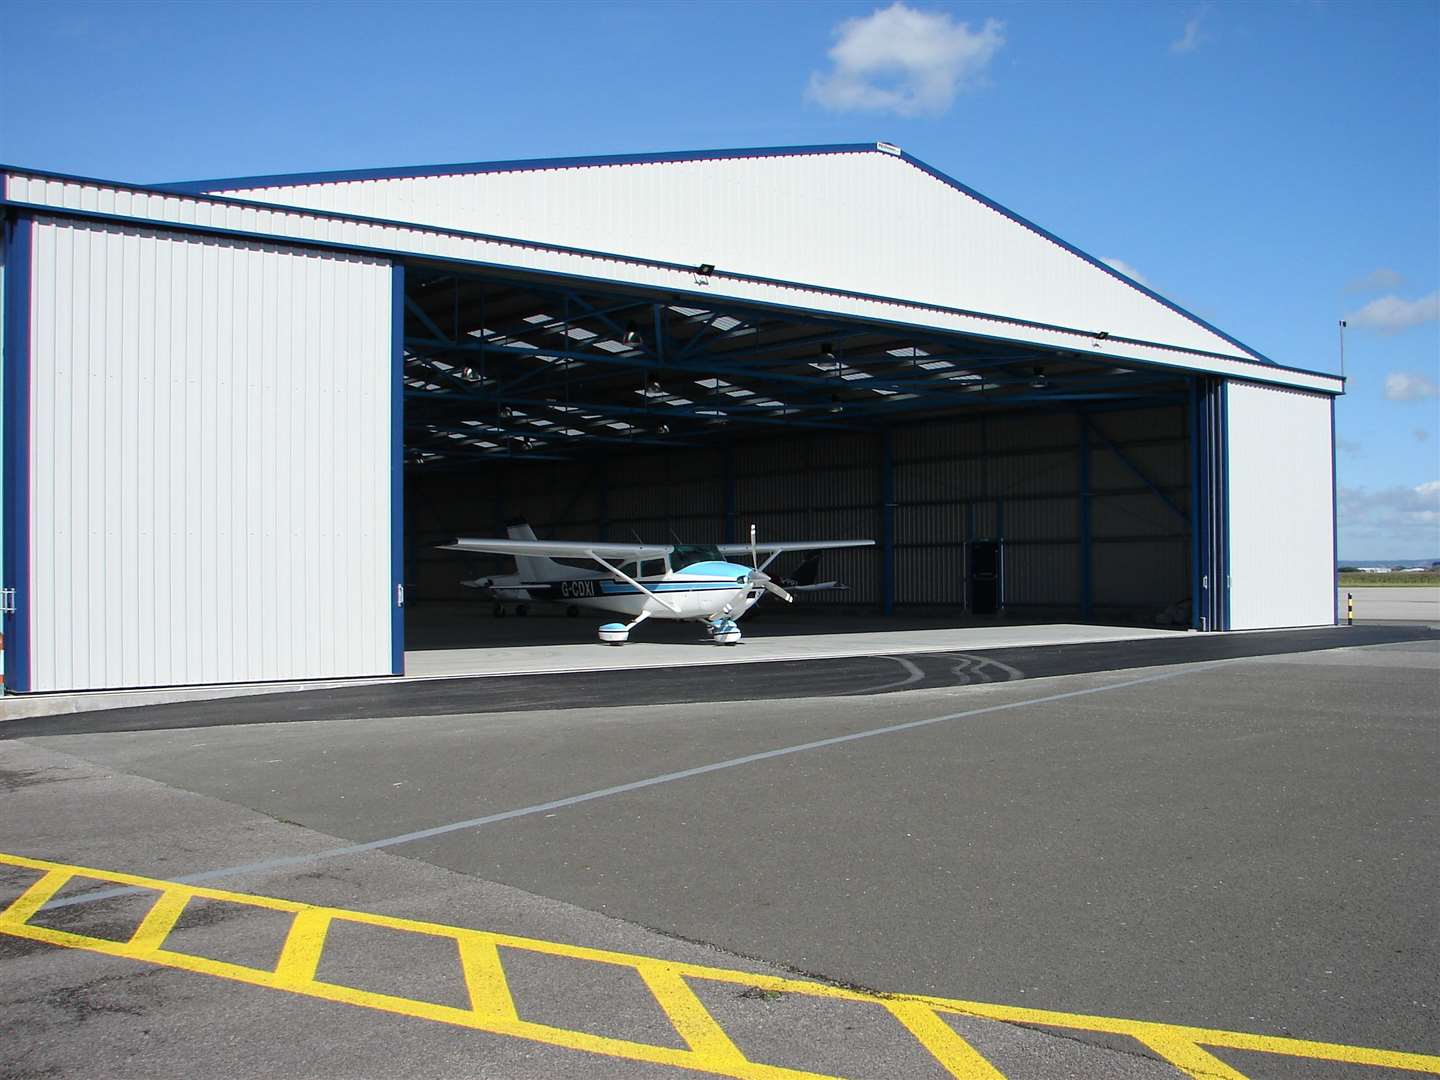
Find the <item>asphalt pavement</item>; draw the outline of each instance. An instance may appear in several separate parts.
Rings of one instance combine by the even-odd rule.
[[[1359,648],[1358,627],[1340,648],[1321,637],[1264,656],[1084,657],[877,658],[857,670],[813,671],[811,696],[752,696],[707,683],[705,699],[650,702],[634,687],[616,704],[501,700],[496,712],[418,697],[411,712],[333,700],[298,720],[287,694],[268,718],[211,711],[266,703],[189,704],[190,719],[15,729],[0,749],[0,852],[224,890],[241,915],[194,917],[174,933],[256,968],[274,964],[286,941],[272,911],[253,913],[229,894],[253,894],[558,943],[550,953],[500,949],[525,1035],[441,1020],[463,991],[449,953],[428,941],[366,938],[341,917],[311,974],[281,990],[140,955],[0,934],[0,1035],[9,1051],[0,1076],[668,1076],[690,1071],[748,1076],[702,1018],[711,1017],[750,1061],[826,1074],[882,1077],[943,1075],[945,1034],[874,1000],[825,998],[802,984],[1004,1006],[1010,1013],[934,1014],[997,1071],[947,1075],[1174,1077],[1190,1027],[1256,1034],[1190,1060],[1191,1075],[1344,1077],[1440,1074],[1440,1058],[1389,1057],[1364,1067],[1278,1053],[1264,1037],[1440,1055],[1440,852],[1436,841],[1440,642],[1418,631]],[[129,892],[106,877],[69,883],[34,919],[60,931],[127,942],[157,893]],[[655,991],[653,959],[741,974],[687,983],[701,1008]],[[625,978],[601,978],[577,946],[643,958]],[[349,1001],[332,984],[433,1003],[406,1013]],[[14,866],[0,875],[0,903],[37,880]],[[1107,1031],[1084,1027],[1074,1016],[1120,1018]]]

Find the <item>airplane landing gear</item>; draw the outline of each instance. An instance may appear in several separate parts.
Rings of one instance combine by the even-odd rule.
[[[736,622],[728,618],[720,618],[707,623],[707,629],[713,640],[717,645],[735,645],[741,640],[742,634]]]
[[[506,616],[506,609],[502,603],[495,603],[492,609],[492,615],[497,618]]]
[[[599,640],[603,643],[618,646],[626,643],[630,630],[648,618],[648,613],[642,613],[628,624],[614,623],[608,623],[601,626],[598,631]]]

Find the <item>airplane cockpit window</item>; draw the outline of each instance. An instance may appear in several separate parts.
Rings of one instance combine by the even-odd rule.
[[[720,562],[724,560],[718,548],[711,545],[688,545],[680,544],[673,548],[670,558],[672,571],[678,571],[688,566],[704,562]]]

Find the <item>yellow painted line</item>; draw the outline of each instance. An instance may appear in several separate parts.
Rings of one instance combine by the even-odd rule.
[[[709,981],[817,998],[865,1003],[887,1010],[952,1076],[966,1080],[996,1080],[1004,1075],[943,1020],[948,1015],[1015,1024],[1128,1036],[1196,1080],[1245,1080],[1245,1076],[1206,1049],[1229,1049],[1398,1070],[1440,1076],[1440,1056],[1125,1019],[924,996],[874,994],[799,979],[697,965],[561,943],[208,888],[0,853],[0,863],[33,869],[42,875],[0,914],[0,933],[108,956],[136,960],[252,985],[586,1052],[748,1080],[828,1080],[821,1075],[748,1060],[700,1001],[692,983]],[[617,966],[637,972],[688,1048],[649,1044],[531,1022],[519,1016],[509,989],[500,949],[504,948]],[[316,977],[331,924],[345,921],[453,940],[470,998],[470,1008],[458,1008],[326,982]],[[198,897],[289,913],[294,916],[275,969],[260,969],[167,949],[166,941],[189,901]],[[129,941],[121,942],[32,925],[29,921],[70,879],[77,876],[157,891],[159,896]]]
[[[712,1016],[685,980],[682,966],[658,960],[636,964],[641,977],[677,1031],[695,1053],[702,1056],[713,1065],[732,1065],[745,1062],[744,1056]]]
[[[884,1002],[887,1008],[922,1044],[942,1064],[955,1076],[967,1080],[1005,1080],[1000,1072],[930,1008],[921,1002],[910,1000],[889,1000]]]
[[[473,1011],[478,1017],[507,1022],[519,1021],[495,942],[481,935],[472,933],[460,933],[457,938],[457,947]]]

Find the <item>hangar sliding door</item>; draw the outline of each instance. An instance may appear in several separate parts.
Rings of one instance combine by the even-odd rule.
[[[1335,621],[1335,541],[1332,397],[1230,380],[1226,385],[1225,418],[1226,435],[1229,604],[1228,628],[1237,630],[1330,624]]]
[[[28,298],[10,289],[9,330],[18,310],[28,325],[7,342],[6,421],[26,430],[7,434],[7,581],[16,591],[16,612],[7,622],[7,686],[35,691],[218,683],[388,674],[398,663],[397,583],[392,556],[396,457],[391,265],[384,260],[141,228],[39,218],[13,224],[9,266],[28,261]]]

